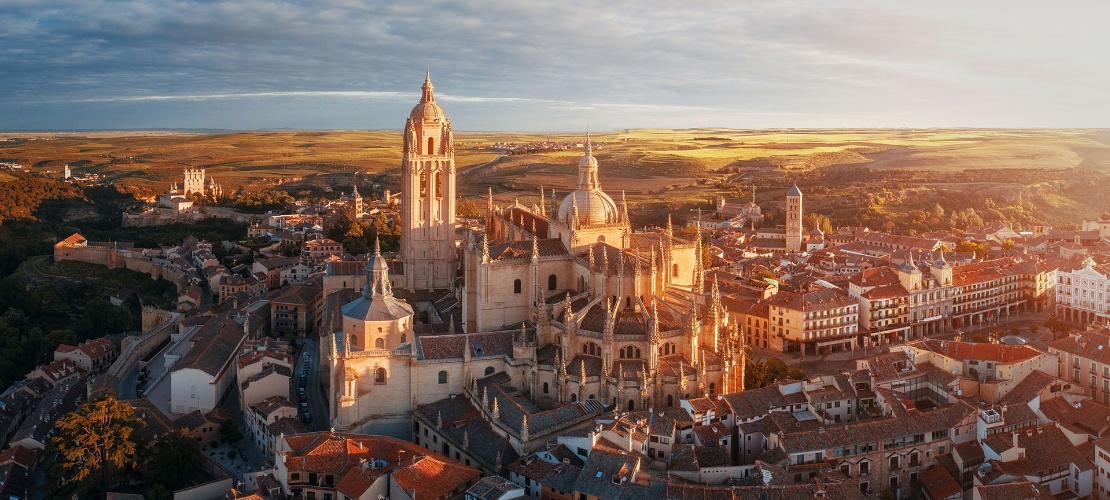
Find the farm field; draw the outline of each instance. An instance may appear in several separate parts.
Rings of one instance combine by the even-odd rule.
[[[874,210],[892,217],[912,208],[913,200],[944,200],[947,192],[1010,204],[1016,200],[1032,203],[1044,218],[1062,225],[1110,208],[1110,201],[1099,195],[1110,172],[1110,131],[1016,129],[742,130],[705,128],[681,130],[635,129],[593,134],[603,187],[615,198],[623,195],[653,223],[664,213],[709,208],[717,197],[748,199],[755,184],[757,201],[776,207],[789,184],[797,182],[807,195],[807,208],[828,208],[835,222],[853,224],[851,210],[840,210],[863,194],[880,197]],[[383,188],[397,190],[400,159],[400,131],[271,131],[231,133],[107,132],[41,134],[0,133],[0,162],[23,163],[31,170],[57,177],[66,163],[78,174],[93,173],[145,196],[162,192],[180,177],[182,168],[203,168],[228,190],[265,188],[309,182],[343,188],[357,171]],[[539,189],[563,194],[574,188],[580,148],[504,156],[492,146],[497,143],[582,142],[583,135],[582,134],[456,133],[456,153],[461,197],[479,199],[491,188],[498,203],[539,201]]]

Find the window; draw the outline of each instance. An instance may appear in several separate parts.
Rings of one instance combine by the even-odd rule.
[[[485,376],[489,376],[493,374],[495,370],[492,366],[485,368],[484,373]]]
[[[386,379],[387,373],[385,367],[378,367],[375,372],[375,384],[386,384]]]
[[[377,338],[375,341],[375,348],[380,349],[384,349],[385,347],[385,342],[383,338]]]
[[[443,370],[445,371],[439,371],[438,376],[438,384],[446,384],[448,379],[448,375],[447,371]]]
[[[679,268],[678,264],[674,264],[673,266],[672,273],[673,277],[678,277],[679,275]]]
[[[542,390],[544,394],[548,394],[549,392],[549,385],[546,381],[545,383],[544,381]]]
[[[516,279],[513,284],[514,294],[520,294],[522,291],[522,286],[521,281],[520,279]]]
[[[548,276],[548,290],[553,291],[557,289],[557,276],[553,274]]]
[[[420,197],[424,197],[427,196],[427,173],[420,173],[419,189]]]
[[[427,141],[428,147],[427,145],[427,150],[426,154],[430,155],[434,154],[434,139],[430,137],[429,137]]]
[[[637,359],[641,358],[641,352],[639,348],[630,345],[625,347],[621,349],[619,357],[623,359]]]

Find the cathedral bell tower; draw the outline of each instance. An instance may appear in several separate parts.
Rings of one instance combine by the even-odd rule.
[[[421,101],[413,108],[405,125],[402,166],[402,226],[401,249],[405,288],[412,290],[445,289],[452,286],[456,274],[455,229],[455,205],[456,191],[453,137],[450,121],[435,101],[429,73],[423,85]]]

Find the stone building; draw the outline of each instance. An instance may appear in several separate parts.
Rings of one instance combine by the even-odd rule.
[[[489,196],[484,231],[467,231],[456,254],[454,220],[455,187],[451,123],[433,98],[431,81],[425,79],[423,96],[406,122],[402,176],[402,241],[399,264],[376,252],[367,264],[365,285],[360,296],[347,286],[325,297],[320,333],[332,424],[336,429],[408,436],[414,408],[450,397],[466,395],[476,407],[478,380],[503,372],[509,379],[499,385],[542,407],[566,407],[585,400],[629,410],[677,405],[682,398],[737,391],[743,387],[743,348],[737,326],[728,320],[716,289],[707,289],[701,264],[701,235],[690,241],[675,236],[670,223],[664,231],[633,234],[626,202],[616,203],[601,187],[598,164],[588,137],[584,156],[578,161],[578,188],[550,207],[541,192],[539,204],[496,207]]]

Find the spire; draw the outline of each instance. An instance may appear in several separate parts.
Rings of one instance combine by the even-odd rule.
[[[490,260],[488,241],[490,234],[488,231],[482,236],[482,252],[481,263],[488,263]]]
[[[665,231],[666,237],[667,235],[668,240],[672,238],[673,236],[673,230],[672,219],[670,214],[668,214],[666,230]]]
[[[588,191],[600,189],[600,185],[598,177],[598,163],[592,154],[592,143],[588,133],[585,148],[585,152],[578,164],[578,175],[577,190],[582,191]]]
[[[540,188],[540,198],[538,206],[539,207],[540,215],[546,217],[546,206],[544,190],[542,186]]]
[[[492,418],[495,419],[499,419],[500,414],[499,407],[498,399],[495,397],[493,400],[492,414]]]
[[[539,256],[538,239],[534,232],[535,228],[533,222],[533,227],[532,250],[532,255],[531,260],[534,262],[538,262]]]
[[[529,432],[528,415],[527,413],[523,413],[521,429],[521,435],[520,440],[522,443],[529,440]]]
[[[572,192],[572,215],[571,213],[572,220],[569,225],[573,228],[577,228],[579,224],[579,209],[577,201],[577,197]]]
[[[628,209],[626,197],[624,189],[621,193],[621,218],[620,222],[627,224],[629,223]]]
[[[588,247],[588,254],[587,258],[588,260],[588,269],[591,274],[595,270],[595,266],[594,253],[593,248],[594,244],[591,243]]]
[[[426,73],[426,78],[423,84],[422,88],[422,92],[421,103],[434,102],[433,88],[434,88],[430,80],[430,70]]]

